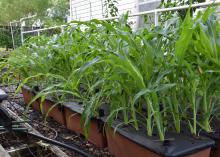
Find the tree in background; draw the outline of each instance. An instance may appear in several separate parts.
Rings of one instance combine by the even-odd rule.
[[[2,47],[6,48],[7,51],[9,48],[12,48],[12,44],[11,35],[8,28],[1,27],[0,30],[0,47]]]
[[[48,27],[54,25],[59,25],[64,23],[67,21],[67,17],[69,14],[69,0],[0,0],[0,26],[3,28],[8,28],[6,29],[0,29],[0,47],[4,47],[7,49],[12,47],[11,34],[9,27],[9,22],[16,20],[18,21],[21,18],[33,15],[37,15],[35,18],[25,21],[25,26],[30,27],[35,26],[39,27],[40,26]],[[14,36],[15,42],[16,44],[20,45],[20,36]],[[14,27],[16,33],[20,31],[20,26],[18,25]]]
[[[51,20],[55,23],[61,23],[65,22],[69,11],[69,7],[68,0],[1,0],[0,3],[0,24],[2,25],[6,25],[11,21],[15,20],[19,20],[20,18],[32,15],[37,14],[36,18],[40,19],[45,23],[47,23],[47,20],[52,24]]]
[[[116,5],[118,4],[118,1],[116,0],[106,0],[104,1],[105,13],[105,17],[108,18],[106,17],[112,16],[113,17],[118,15],[118,9]]]
[[[56,24],[57,25],[63,24],[63,23],[67,22],[67,20],[69,13],[69,0],[49,0],[50,2],[50,6],[51,7],[47,8],[45,12],[41,12],[40,17],[40,18],[44,25],[48,27]],[[36,18],[38,18],[37,16]]]
[[[169,8],[179,6],[187,5],[192,4],[205,2],[205,0],[161,0],[161,3],[160,8]],[[171,17],[173,17],[174,14],[174,16],[176,15],[172,12],[164,12],[162,18],[163,18],[162,21],[166,21],[167,20]],[[179,16],[183,19],[184,19],[187,11],[187,9],[185,10],[181,10],[177,11],[178,15]],[[195,9],[192,10],[195,11]]]

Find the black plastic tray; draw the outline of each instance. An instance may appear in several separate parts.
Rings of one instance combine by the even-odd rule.
[[[78,104],[79,103],[73,102],[64,102],[63,105],[64,106],[69,109],[77,113],[82,114],[84,109],[83,106]]]
[[[215,142],[209,138],[201,136],[199,137],[195,137],[188,135],[185,134],[169,133],[166,134],[166,140],[164,141],[160,141],[158,136],[156,135],[151,137],[147,136],[147,133],[145,129],[141,128],[137,131],[132,126],[128,126],[116,127],[122,122],[118,121],[114,121],[112,125],[113,130],[117,127],[116,132],[139,145],[159,155],[166,157],[179,157],[189,155],[197,152],[206,148],[208,148],[214,146]]]

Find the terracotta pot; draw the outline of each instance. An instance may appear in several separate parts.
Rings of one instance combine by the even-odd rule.
[[[52,118],[59,123],[63,125],[65,125],[65,119],[63,111],[61,106],[59,105],[55,106],[48,114],[48,116]],[[41,101],[42,100],[38,99],[31,104],[31,105],[33,109],[39,111],[43,112],[43,114],[47,114],[47,113],[50,109],[55,103],[51,100],[46,99],[43,103],[42,106],[43,104],[43,111],[41,111],[40,107],[40,103]],[[25,104],[29,104],[32,99],[33,99],[36,94],[28,87],[27,86],[23,86],[22,88],[22,92]]]
[[[35,95],[35,94],[29,87],[25,86],[22,87],[22,92],[25,104],[28,105],[34,97]],[[38,100],[34,101],[31,105],[34,110],[39,111],[40,111],[40,104]]]
[[[107,137],[108,147],[109,152],[110,152],[116,157],[155,157],[162,157],[162,155],[159,155],[135,143],[121,135],[117,133],[114,133],[113,130],[111,130],[106,133]],[[209,157],[211,148],[210,147],[205,149],[190,155],[186,155],[185,157]],[[219,155],[218,157],[220,157]]]
[[[119,127],[114,133],[114,129],[120,122],[118,123],[113,123],[112,127],[106,127],[106,133],[108,145],[109,152],[113,154],[116,157],[173,157],[209,157],[210,155],[211,147],[214,145],[214,141],[208,138],[204,137],[196,138],[188,136],[188,135],[172,133],[167,133],[166,138],[164,142],[159,141],[157,136],[150,137],[146,135],[146,132],[144,128],[140,128],[137,132],[133,127],[129,126],[124,126],[121,128]]]
[[[121,135],[117,133],[114,134],[113,130],[112,129],[108,129],[106,135],[107,136],[108,148],[109,152],[110,152],[116,157],[151,157],[161,157],[155,153],[154,153],[143,147],[142,147],[126,138]]]
[[[67,128],[70,130],[83,135],[83,129],[81,125],[81,113],[80,108],[82,108],[78,106],[78,108],[75,106],[77,106],[76,104],[68,105],[65,104],[64,113],[65,113],[66,123]],[[88,142],[89,141],[98,147],[103,148],[107,146],[107,143],[105,135],[104,136],[103,126],[101,125],[99,120],[93,119],[91,122],[89,130]]]
[[[56,105],[56,103],[55,103],[51,100],[46,99],[43,103],[43,112],[44,114],[48,114],[48,116],[52,118],[59,123],[63,125],[65,125],[66,124],[64,112],[63,107],[60,105]],[[57,106],[54,106],[55,105]]]

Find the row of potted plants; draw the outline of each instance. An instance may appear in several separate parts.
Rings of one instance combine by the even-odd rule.
[[[120,118],[112,124],[110,128],[108,126],[104,126],[106,119],[104,115],[106,111],[103,109],[100,114],[100,119],[95,118],[91,121],[89,130],[90,130],[89,134],[87,138],[89,141],[98,147],[104,148],[104,147],[108,146],[109,151],[116,156],[125,157],[131,157],[136,156],[140,157],[149,156],[154,157],[165,156],[169,157],[174,156],[185,156],[189,157],[193,156],[210,156],[211,146],[214,146],[214,141],[208,138],[203,137],[201,138],[193,138],[189,136],[183,134],[179,135],[175,133],[169,133],[165,142],[158,141],[158,135],[152,135],[155,137],[150,137],[145,134],[143,128],[137,132],[134,128],[126,126],[117,129],[117,134],[115,130],[121,123]],[[61,104],[57,105],[55,101],[51,100],[50,98],[46,98],[43,102],[39,100],[32,101],[35,96],[37,95],[35,91],[26,86],[22,86],[22,91],[25,103],[31,105],[32,108],[52,118],[61,124],[66,126],[66,128],[78,134],[84,135],[84,127],[81,125],[82,117],[83,108],[74,102],[63,103],[61,108]]]
[[[31,100],[36,96],[36,91],[33,90],[26,86],[22,86],[22,93],[24,98],[24,102],[28,105],[29,103],[33,109],[42,113],[43,114],[47,115],[46,119],[48,116],[53,118],[55,120],[62,125],[66,126],[66,128],[79,134],[83,135],[84,133],[83,126],[82,128],[81,121],[82,108],[80,105],[73,102],[66,102],[62,104],[62,105],[49,98],[46,98],[46,99],[42,101],[38,99],[34,101]],[[106,139],[103,133],[102,132],[102,124],[97,121],[99,120],[93,119],[90,124],[90,132],[87,138],[91,142],[97,146],[102,148],[106,147]]]
[[[211,123],[218,120],[218,112],[220,100],[220,79],[220,47],[219,40],[220,26],[215,13],[215,8],[209,7],[205,12],[199,13],[194,18],[189,10],[184,19],[170,19],[162,26],[150,28],[143,28],[133,31],[127,22],[128,15],[124,15],[117,21],[105,21],[93,20],[89,22],[74,21],[62,34],[51,37],[42,36],[30,39],[27,43],[13,52],[5,62],[1,62],[1,67],[8,69],[8,73],[4,73],[3,81],[21,79],[22,81],[17,90],[18,92],[25,85],[35,89],[36,94],[29,104],[41,104],[34,106],[42,111],[63,110],[68,116],[64,117],[60,122],[67,125],[66,120],[73,115],[64,109],[68,108],[76,109],[78,105],[81,112],[76,112],[75,119],[80,119],[84,134],[88,138],[92,128],[98,129],[97,125],[93,127],[94,120],[101,119],[110,127],[109,132],[118,132],[114,137],[107,133],[107,139],[109,150],[116,156],[134,156],[142,151],[146,154],[152,151],[154,156],[186,156],[194,152],[199,153],[204,149],[208,157],[210,148],[213,144],[213,141],[200,135],[200,133],[211,135],[214,130],[215,134],[219,128]],[[51,105],[45,103],[49,95],[56,102]],[[81,134],[81,128],[75,126]],[[124,143],[134,141],[131,145]],[[48,111],[48,115],[53,113]]]

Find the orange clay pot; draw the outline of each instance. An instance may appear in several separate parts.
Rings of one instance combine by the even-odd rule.
[[[192,137],[187,135],[181,134],[171,133],[167,133],[165,142],[160,141],[157,135],[150,137],[146,135],[146,131],[143,127],[136,131],[133,127],[129,126],[125,126],[119,127],[115,130],[113,129],[121,123],[113,123],[112,127],[107,127],[105,128],[107,139],[108,149],[110,153],[117,157],[209,157],[210,155],[211,147],[214,146],[214,141],[208,138],[204,137]]]
[[[84,130],[81,125],[81,112],[82,114],[81,108],[80,106],[75,104],[76,103],[72,103],[68,105],[65,104],[64,106],[65,106],[64,110],[66,121],[66,127],[70,130],[75,132],[79,134],[83,134]],[[98,147],[102,148],[106,147],[107,143],[106,140],[106,136],[104,135],[103,126],[101,123],[101,121],[96,119],[92,119],[90,124],[88,140],[89,141]]]

